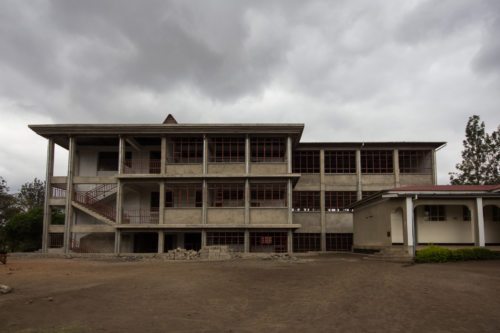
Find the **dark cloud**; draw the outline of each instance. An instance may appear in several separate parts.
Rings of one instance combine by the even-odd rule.
[[[1,126],[0,139],[4,141],[16,137],[16,144],[0,147],[0,175],[5,175],[15,186],[34,176],[43,177],[45,142],[26,129],[27,123],[92,122],[160,122],[170,112],[181,122],[301,122],[306,124],[305,140],[339,141],[364,140],[450,140],[450,146],[438,155],[442,183],[458,158],[463,129],[469,115],[479,113],[491,129],[499,124],[500,58],[500,2],[495,0],[389,1],[320,1],[191,1],[173,0],[163,1],[41,0],[26,2],[6,0],[0,3],[0,110]],[[59,152],[58,165],[63,173],[64,154]]]

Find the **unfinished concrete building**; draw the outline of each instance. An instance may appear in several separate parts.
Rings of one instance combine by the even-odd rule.
[[[234,251],[257,252],[350,251],[353,243],[353,214],[348,205],[375,192],[405,185],[436,185],[436,152],[444,142],[334,142],[300,143],[304,124],[178,124],[170,114],[163,124],[29,125],[36,133],[48,139],[46,195],[43,240],[43,252],[160,253],[177,247],[197,250],[206,245],[229,245]],[[54,176],[54,145],[68,149],[67,176]],[[53,224],[53,211],[59,209],[65,212],[65,224]]]

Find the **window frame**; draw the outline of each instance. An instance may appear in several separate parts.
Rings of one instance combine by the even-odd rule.
[[[357,201],[357,191],[325,191],[325,210],[328,212],[350,212],[353,210],[346,208],[351,204]]]
[[[255,208],[282,208],[287,207],[288,188],[287,183],[250,183],[250,207]],[[267,202],[271,201],[281,203],[275,206],[274,205],[270,206],[266,205],[262,207],[260,203],[261,201]]]
[[[361,150],[361,174],[394,174],[394,150]]]
[[[356,174],[356,150],[325,150],[325,174]]]
[[[292,170],[294,173],[315,174],[320,174],[321,170],[320,169],[320,150],[298,150],[293,152],[292,166]]]
[[[292,191],[292,212],[321,212],[321,191]]]
[[[207,207],[214,208],[245,208],[245,183],[208,183],[208,194]],[[223,193],[219,200],[217,200],[218,192]],[[236,204],[224,204],[230,202],[236,202]],[[227,198],[227,194],[229,194],[229,198]]]

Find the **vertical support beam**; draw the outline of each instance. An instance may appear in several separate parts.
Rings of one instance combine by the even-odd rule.
[[[484,219],[483,204],[483,200],[481,197],[477,197],[479,198],[476,198],[476,207],[475,211],[476,215],[474,220],[475,224],[474,229],[474,242],[476,246],[484,247],[485,245],[485,238]]]
[[[159,254],[164,253],[164,234],[163,230],[159,230],[161,231],[158,231],[158,247],[157,251]]]
[[[250,233],[248,229],[245,229],[244,234],[244,253],[249,253],[250,251]]]
[[[293,252],[293,232],[290,228],[290,230],[288,230],[287,239],[287,252],[290,254],[294,253]]]
[[[245,140],[245,172],[247,176],[250,172],[250,137],[247,133]]]
[[[244,224],[247,225],[250,223],[250,185],[249,180],[247,177],[245,180],[245,193],[244,197],[245,199],[245,203],[244,208],[245,206],[244,219]]]
[[[207,224],[207,220],[208,202],[208,190],[207,181],[205,178],[202,182],[202,224]]]
[[[71,136],[69,138],[68,167],[67,176],[67,183],[65,215],[64,241],[64,252],[67,253],[69,252],[71,245],[70,246],[71,227],[73,220],[73,208],[72,204],[74,191],[73,185],[74,169],[75,143],[75,137]]]
[[[432,151],[432,175],[433,185],[437,185],[437,173],[436,156],[436,151],[434,148]]]
[[[207,135],[204,135],[203,138],[203,173],[205,176],[208,172],[208,140]]]
[[[400,187],[400,177],[399,158],[399,151],[398,149],[394,149],[393,152],[393,159],[394,179],[394,186],[396,187]]]
[[[362,150],[358,149],[356,151],[356,165],[357,193],[357,199],[360,200],[362,199],[362,182],[361,163],[361,151]]]
[[[407,250],[410,255],[414,256],[415,251],[414,232],[414,216],[413,197],[405,197],[405,231],[406,237],[404,237],[405,247],[406,245]]]
[[[115,255],[119,255],[121,251],[121,230],[115,229],[115,240],[114,253]]]
[[[292,158],[293,160],[292,151],[292,140],[291,136],[288,136],[287,139],[287,173],[292,173]]]
[[[202,229],[201,234],[201,247],[203,248],[207,246],[207,231],[204,229]]]
[[[48,241],[49,243],[49,226],[51,222],[51,218],[52,216],[51,212],[51,208],[49,204],[51,193],[51,180],[53,175],[54,169],[54,140],[49,137],[47,150],[46,173],[45,195],[44,202],[43,229],[42,240],[42,252],[47,254],[49,246]]]
[[[123,200],[124,184],[119,178],[118,181],[117,185],[116,206],[116,224],[122,224],[123,214]]]
[[[167,157],[167,140],[166,136],[162,136],[161,139],[161,174],[165,174],[166,173]]]
[[[288,179],[287,188],[287,196],[288,216],[288,224],[292,224],[293,222],[293,214],[292,207],[293,209],[293,204],[292,199],[293,201],[292,193],[293,189],[292,188],[292,180],[290,179]]]
[[[326,218],[325,195],[325,191],[326,187],[325,182],[325,150],[321,148],[320,153],[320,210],[321,232],[321,236],[320,241],[321,247],[321,251],[326,251]]]
[[[162,181],[159,184],[159,224],[164,224],[165,222],[165,183],[166,182]]]
[[[125,146],[126,146],[125,142],[125,138],[122,136],[120,136],[119,139],[119,145],[118,164],[118,174],[120,174],[120,175],[124,173],[124,169],[125,163],[124,164],[125,156]]]

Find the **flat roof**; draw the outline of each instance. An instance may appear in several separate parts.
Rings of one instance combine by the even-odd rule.
[[[300,142],[298,148],[312,149],[325,148],[333,148],[331,149],[340,148],[383,148],[406,147],[410,148],[419,147],[427,147],[435,149],[442,147],[447,143],[443,141],[434,142],[436,141],[379,141],[381,142],[372,141],[370,142]]]

